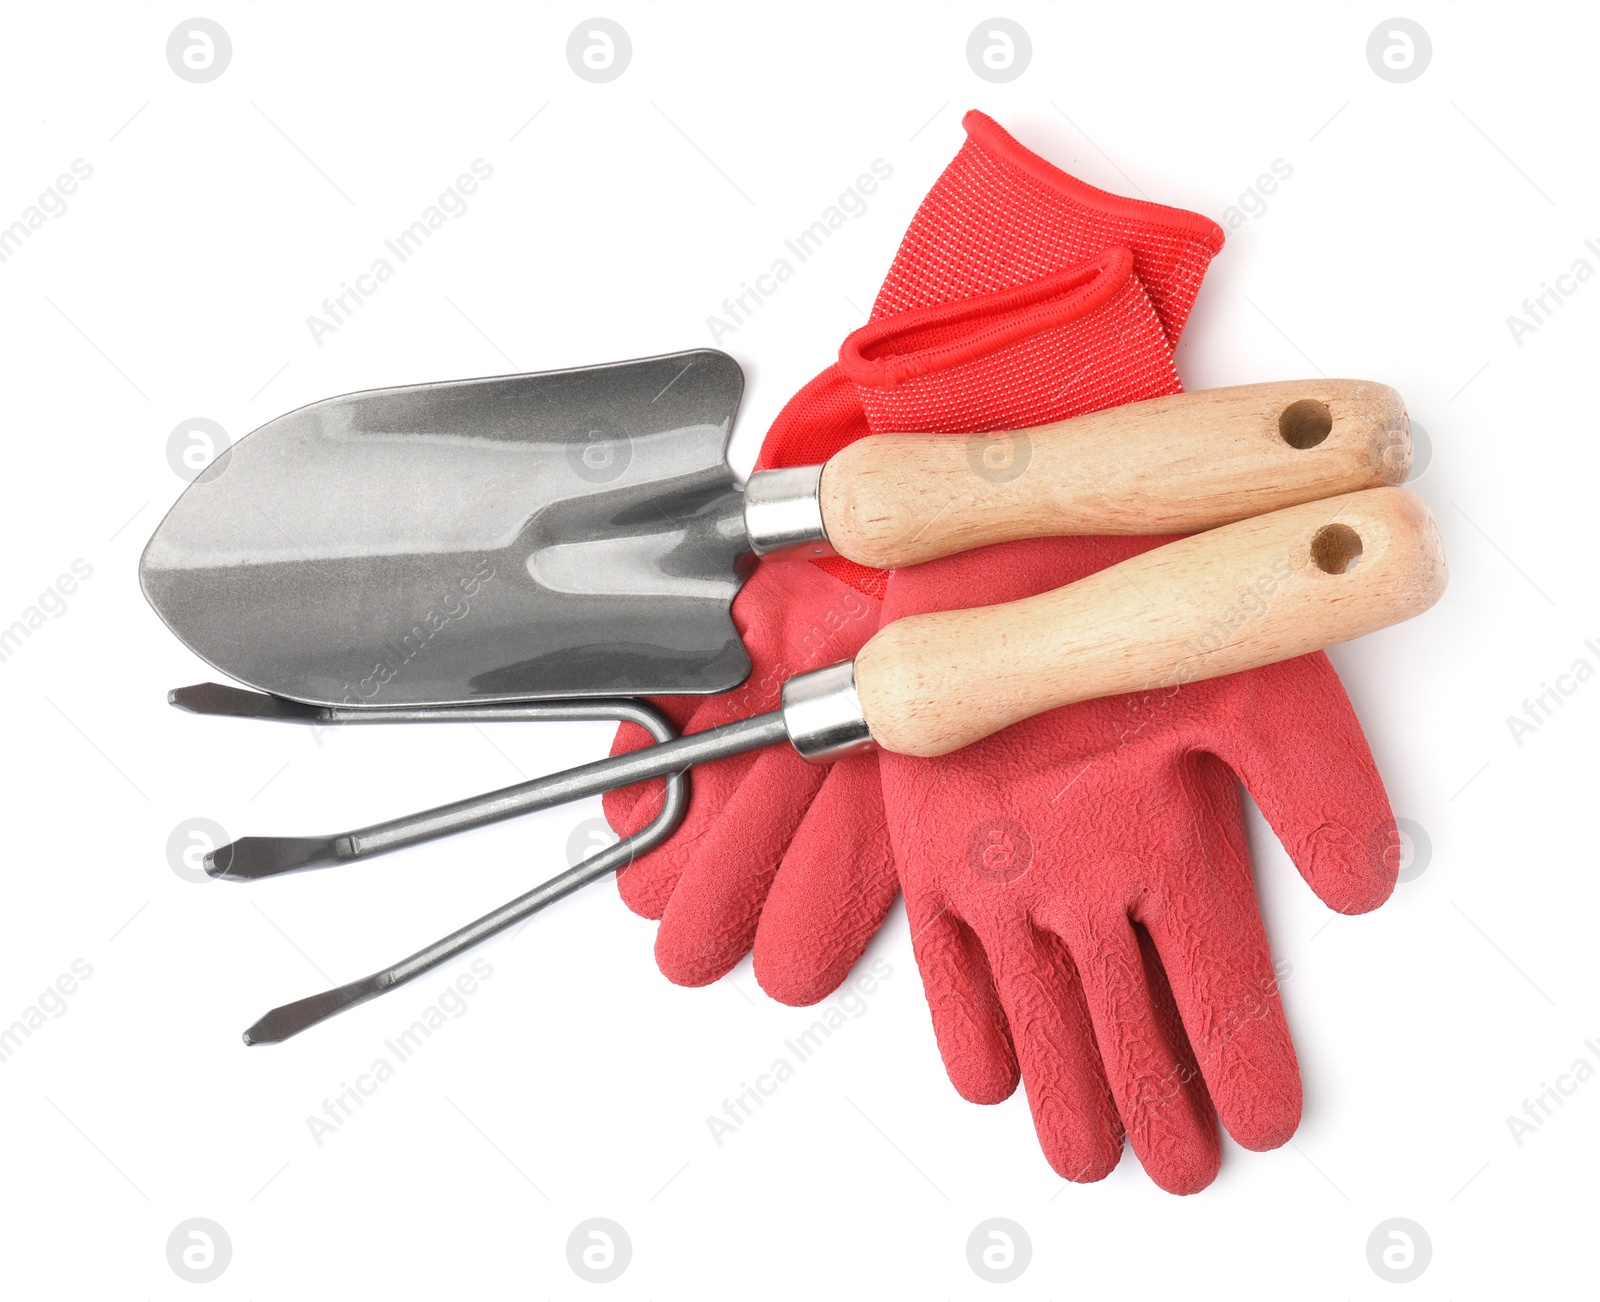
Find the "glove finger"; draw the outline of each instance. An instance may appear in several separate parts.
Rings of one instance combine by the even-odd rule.
[[[619,836],[628,836],[641,829],[660,812],[665,789],[664,779],[655,779],[619,788],[605,794],[603,801],[606,818]],[[679,735],[697,730],[697,719],[711,698],[697,696],[648,697],[645,702],[661,712]],[[609,753],[613,757],[656,743],[656,737],[637,724],[623,720],[618,726]],[[709,726],[702,721],[698,727]]]
[[[883,923],[899,889],[886,832],[876,754],[849,755],[833,764],[784,854],[757,925],[753,950],[755,976],[765,991],[780,1002],[797,1006],[818,1002],[839,987]]]
[[[618,788],[604,794],[602,800],[604,816],[619,837],[631,836],[648,824],[661,810],[665,789],[665,779],[655,779]],[[645,729],[636,724],[625,721],[619,724],[609,753],[613,757],[640,749],[655,742],[655,738]]]
[[[750,950],[763,904],[783,854],[826,775],[826,770],[802,760],[789,747],[770,747],[759,753],[735,792],[713,813],[699,818],[693,839],[678,845],[682,829],[667,843],[680,870],[662,915],[654,949],[659,969],[674,983],[689,986],[707,985],[732,969]],[[694,802],[703,812],[709,803],[697,791]]]
[[[680,734],[695,733],[777,707],[782,682],[794,673],[852,656],[876,626],[877,603],[811,565],[778,561],[761,563],[746,580],[729,612],[751,660],[751,674],[738,689],[709,696],[652,698],[651,703],[664,712]],[[673,841],[694,840],[696,827],[702,820],[715,818],[755,761],[743,755],[696,769],[688,819]],[[659,812],[664,791],[662,780],[624,787],[606,798],[606,817],[619,832],[639,829]],[[671,858],[641,857],[634,888],[651,887],[639,910],[657,918],[676,877],[660,866]],[[623,725],[614,739],[613,754],[647,742],[644,731]]]
[[[996,1104],[1011,1096],[1020,1080],[1016,1056],[984,948],[972,930],[936,896],[916,898],[907,894],[907,909],[914,949],[941,1057],[952,1085],[963,1098],[978,1104]]]
[[[1061,940],[1020,922],[991,945],[995,981],[1011,1033],[1041,1148],[1056,1173],[1073,1182],[1092,1182],[1105,1178],[1116,1166],[1123,1150],[1123,1129],[1103,1071],[1088,1010],[1072,958]]]
[[[683,822],[665,842],[635,859],[616,874],[619,894],[634,913],[659,921],[686,868],[694,861],[702,842],[715,833],[725,811],[752,772],[757,756],[746,754],[696,766],[689,777],[690,800]],[[641,799],[623,822],[613,817],[609,802],[605,807],[608,820],[621,836],[634,833],[659,812],[664,785],[657,781],[655,799]]]
[[[1399,839],[1388,797],[1360,724],[1327,657],[1319,652],[1238,676],[1247,679],[1248,698],[1233,716],[1241,722],[1206,743],[1239,774],[1308,884],[1331,909],[1348,914],[1367,912],[1384,902],[1393,890],[1399,866]]]
[[[1107,1080],[1129,1138],[1147,1173],[1162,1189],[1181,1194],[1197,1192],[1211,1183],[1220,1167],[1220,1141],[1215,1114],[1184,1031],[1172,1007],[1172,996],[1153,953],[1143,945],[1132,921],[1125,914],[1092,920],[1071,919],[1062,912],[1040,920],[1058,935],[1075,957]]]
[[[1224,1126],[1240,1145],[1258,1151],[1278,1147],[1291,1137],[1300,1119],[1302,1095],[1298,1066],[1279,995],[1273,964],[1243,845],[1231,834],[1237,823],[1225,817],[1219,822],[1203,812],[1197,819],[1193,842],[1201,858],[1185,873],[1173,875],[1178,885],[1164,900],[1145,900],[1138,911],[1159,956],[1211,1098]],[[1210,811],[1237,804],[1237,784],[1231,771],[1213,756],[1197,756],[1182,774],[1197,810]]]

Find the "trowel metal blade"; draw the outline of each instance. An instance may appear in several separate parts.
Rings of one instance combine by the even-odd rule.
[[[718,351],[700,350],[602,366],[368,391],[321,401],[275,419],[232,446],[188,487],[152,537],[139,566],[144,594],[175,634],[211,665],[252,687],[301,701],[340,706],[432,705],[573,696],[712,693],[738,685],[751,667],[728,610],[750,564],[739,489],[725,453],[744,382],[736,361]]]

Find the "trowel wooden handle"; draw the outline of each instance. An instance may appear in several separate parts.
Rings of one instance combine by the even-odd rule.
[[[1193,532],[1335,494],[1404,482],[1411,460],[1409,421],[1399,393],[1384,385],[1350,379],[1266,383],[1168,396],[1014,433],[973,435],[896,434],[865,437],[836,454],[822,470],[821,506],[829,542],[840,555],[868,566],[889,569],[1003,541],[1067,534],[1156,534]]]
[[[879,746],[898,753],[925,757],[945,754],[1040,712],[1091,698],[1181,685],[1291,658],[1386,627],[1430,608],[1446,587],[1447,566],[1434,519],[1422,501],[1404,489],[1384,487],[1286,508],[1161,546],[1063,588],[1007,604],[910,616],[881,628],[855,658],[856,683],[865,720]]]

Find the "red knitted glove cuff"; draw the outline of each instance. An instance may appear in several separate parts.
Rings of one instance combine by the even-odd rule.
[[[1225,234],[1213,221],[1193,212],[1114,195],[1078,180],[1026,149],[987,115],[973,110],[962,119],[969,138],[929,193],[913,219],[873,308],[875,318],[1041,279],[1062,268],[1084,264],[1109,247],[1122,246],[1134,252],[1134,273],[1144,285],[1171,345],[1175,347],[1210,260],[1221,249]]]
[[[1015,288],[877,320],[848,336],[840,352],[839,371],[854,384],[871,431],[933,431],[958,433],[1026,428],[1057,419],[1062,411],[1082,413],[1181,389],[1164,333],[1141,283],[1132,276],[1134,257],[1127,248],[1110,248],[1091,262]],[[1094,366],[1064,365],[1064,358],[1103,358]]]

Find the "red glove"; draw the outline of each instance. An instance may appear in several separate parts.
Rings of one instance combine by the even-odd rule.
[[[1250,876],[1236,774],[1242,775],[1313,889],[1339,912],[1364,912],[1388,897],[1397,864],[1372,849],[1396,844],[1392,814],[1363,736],[1327,659],[1318,654],[1248,674],[1053,710],[940,760],[878,756],[890,835],[940,1050],[956,1089],[975,1102],[999,1102],[1025,1081],[1038,1134],[1051,1165],[1069,1180],[1100,1179],[1118,1162],[1124,1128],[1153,1179],[1175,1193],[1203,1189],[1219,1167],[1218,1116],[1243,1146],[1268,1149],[1287,1140],[1300,1116],[1300,1084]],[[970,315],[917,298],[916,285],[934,283],[938,295],[996,294],[1020,267],[1037,275],[1037,228],[1011,228],[1017,208],[972,205],[943,223],[921,212],[885,289],[908,314],[871,324],[845,344],[840,367],[858,382],[873,431],[1001,428],[1176,390],[1176,380],[1135,311],[1114,331],[1084,327],[1045,348],[967,327]],[[1017,599],[1067,583],[1165,541],[1160,539],[1058,539],[1012,543],[893,572],[882,618]],[[828,964],[828,903],[799,896],[780,873],[761,921],[761,945]],[[1175,341],[1204,258],[1150,303]],[[1124,234],[1140,264],[1138,227]],[[1114,251],[1098,264],[1108,278],[1118,262]]]

